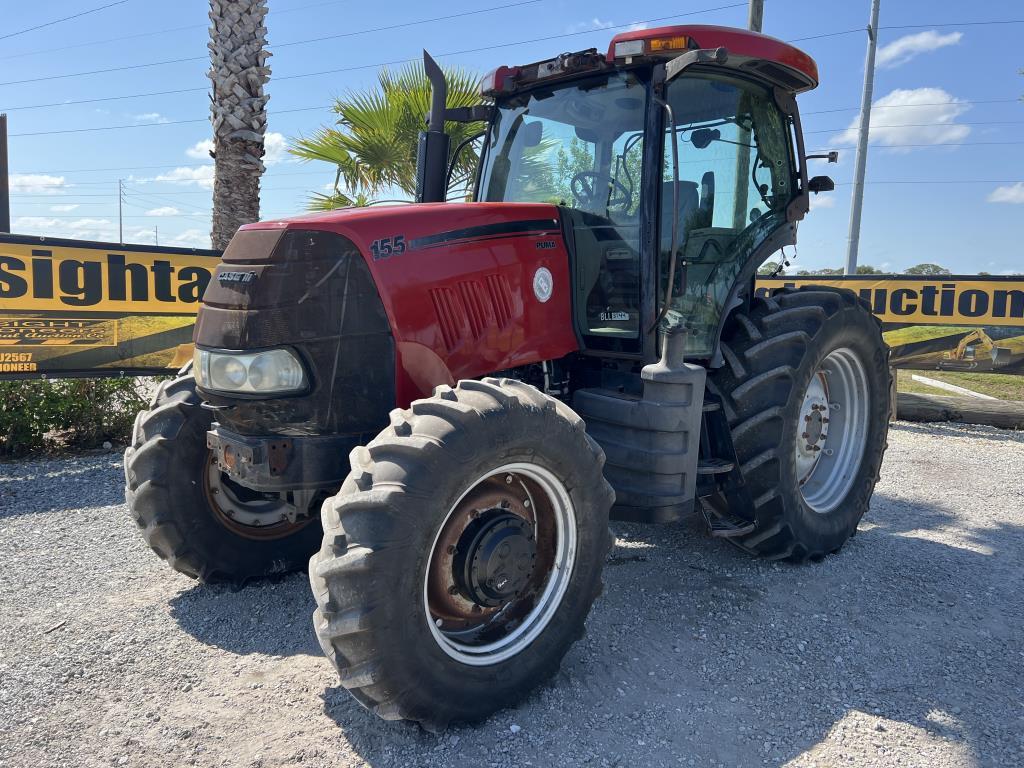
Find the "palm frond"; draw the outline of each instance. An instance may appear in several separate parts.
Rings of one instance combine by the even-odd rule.
[[[398,190],[411,197],[415,189],[416,153],[418,134],[425,127],[425,119],[430,107],[430,86],[421,64],[409,64],[394,70],[383,69],[378,73],[377,88],[349,92],[335,99],[333,110],[338,117],[336,127],[320,127],[309,137],[290,139],[289,153],[305,161],[321,161],[333,164],[344,189],[329,195],[316,193],[309,199],[308,206],[314,210],[324,210],[370,202],[382,193]],[[446,70],[449,107],[473,106],[481,103],[478,87],[479,75],[465,70],[452,68]],[[456,161],[451,188],[461,194],[470,187],[478,159],[476,148],[468,147]],[[453,151],[461,142],[482,130],[482,123],[468,124],[448,122],[446,126]]]

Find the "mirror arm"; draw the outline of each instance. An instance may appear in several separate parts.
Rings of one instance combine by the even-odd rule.
[[[490,122],[495,112],[495,107],[485,104],[473,105],[475,106],[449,108],[444,111],[444,119],[447,121],[461,123],[484,122]]]
[[[714,49],[698,49],[690,50],[673,59],[666,64],[665,71],[665,81],[669,82],[690,67],[696,64],[725,64],[728,59],[728,50],[722,46]]]

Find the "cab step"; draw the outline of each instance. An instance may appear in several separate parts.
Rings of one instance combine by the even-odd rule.
[[[710,475],[725,474],[731,472],[735,467],[735,463],[719,458],[711,458],[700,461],[697,468],[697,475]]]
[[[709,530],[711,536],[718,538],[732,538],[746,535],[754,531],[756,527],[756,522],[750,521],[728,513],[715,511],[707,504],[702,504],[702,513]]]

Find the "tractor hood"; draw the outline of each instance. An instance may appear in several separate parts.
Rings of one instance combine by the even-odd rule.
[[[317,348],[312,378],[321,384],[328,375],[322,368],[367,376],[383,367],[380,344],[372,347],[378,359],[368,359],[358,350],[368,336],[387,331],[394,349],[393,408],[430,393],[435,386],[565,355],[579,347],[572,323],[570,266],[557,206],[542,204],[450,203],[397,205],[345,209],[247,225],[240,229],[229,245],[204,297],[196,329],[195,344],[208,349],[248,350],[287,346],[300,351]]]

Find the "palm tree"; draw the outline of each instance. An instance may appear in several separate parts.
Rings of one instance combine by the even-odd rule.
[[[223,249],[239,226],[259,219],[260,178],[263,172],[264,138],[267,122],[266,103],[270,97],[263,92],[269,76],[265,18],[268,11],[266,0],[210,0],[210,49],[211,63],[208,75],[212,82],[211,114],[214,136],[213,154],[215,161],[211,240],[214,248]]]
[[[335,127],[321,127],[311,136],[292,139],[289,152],[306,161],[318,160],[333,164],[336,170],[333,193],[329,194],[314,193],[308,202],[311,209],[324,210],[355,205],[366,205],[383,195],[400,195],[411,199],[415,193],[417,138],[430,107],[430,87],[421,64],[407,66],[396,72],[382,70],[378,76],[378,87],[337,98],[332,108],[338,116]],[[449,69],[445,72],[448,84],[448,107],[474,106],[481,103],[477,75],[456,69]],[[449,188],[465,192],[476,166],[478,154],[468,146],[458,157]],[[453,154],[462,141],[480,133],[483,123],[446,123]]]

